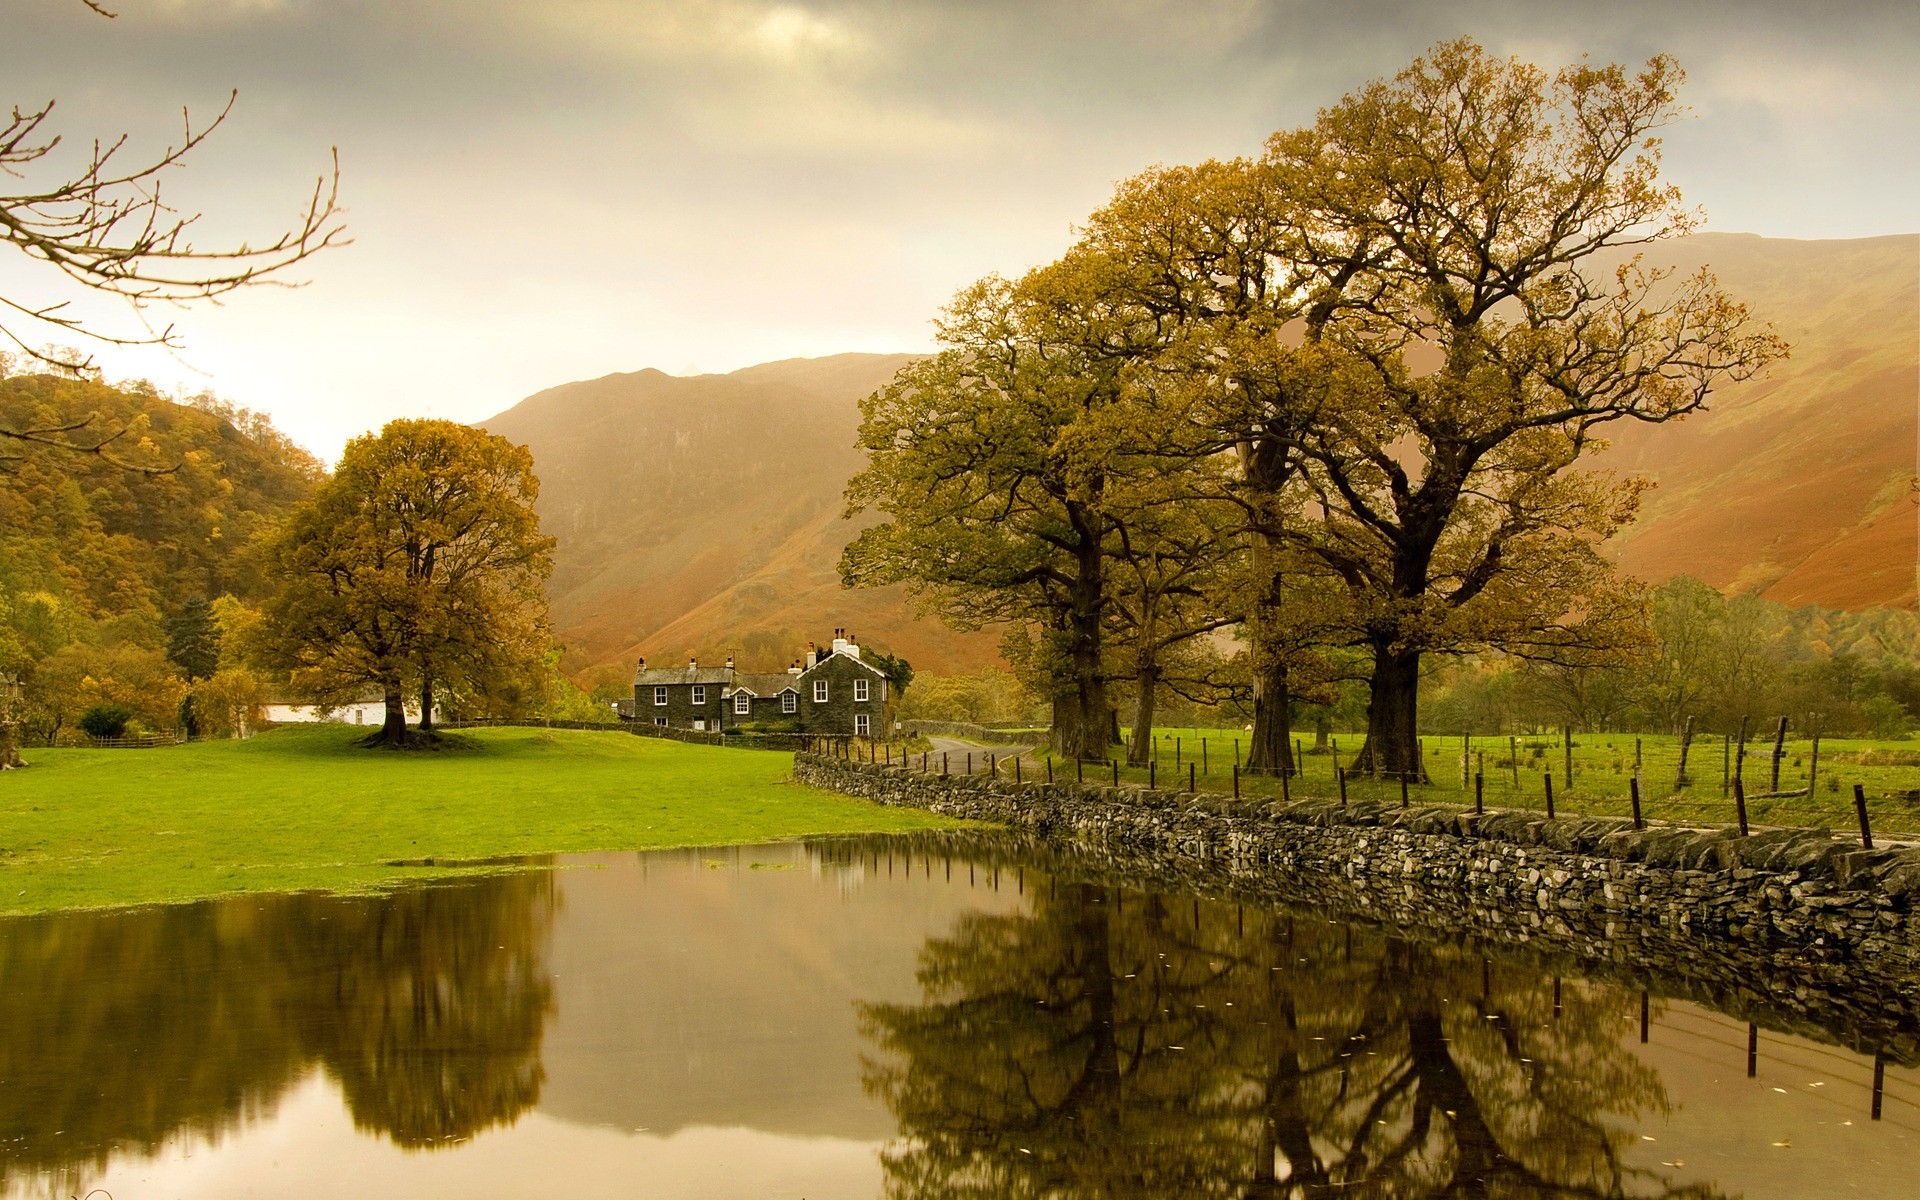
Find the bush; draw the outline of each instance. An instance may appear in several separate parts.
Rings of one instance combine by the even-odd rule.
[[[129,709],[119,704],[107,703],[88,708],[80,717],[78,723],[80,728],[92,737],[104,739],[121,737],[134,715]]]

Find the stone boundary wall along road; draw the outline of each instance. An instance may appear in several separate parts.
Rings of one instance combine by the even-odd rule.
[[[1462,810],[1314,799],[1240,801],[1224,795],[922,774],[915,770],[801,752],[794,761],[797,780],[880,802],[1002,824],[1037,835],[1055,847],[1124,868],[1130,860],[1150,879],[1176,872],[1200,886],[1278,898],[1384,924],[1459,932],[1488,941],[1680,972],[1720,990],[1762,992],[1784,1009],[1843,1007],[1879,1030],[1912,1029],[1920,1009],[1920,848],[1902,845],[1867,850],[1823,831],[1771,830],[1744,837],[1732,830],[1658,825],[1637,831],[1627,819],[1592,817],[1549,819],[1535,812]]]

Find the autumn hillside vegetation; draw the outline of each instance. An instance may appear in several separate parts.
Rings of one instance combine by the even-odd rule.
[[[173,401],[142,383],[115,388],[90,380],[27,373],[0,379],[0,422],[15,427],[46,427],[86,420],[93,435],[116,434],[115,461],[39,446],[0,445],[0,557],[0,675],[19,681],[16,717],[23,741],[44,743],[71,733],[84,710],[99,705],[124,706],[139,729],[171,730],[178,724],[189,673],[211,678],[224,666],[213,649],[218,608],[230,614],[264,594],[264,580],[255,540],[312,492],[325,473],[320,463],[258,415],[209,395]],[[227,678],[222,683],[257,692],[258,680]]]

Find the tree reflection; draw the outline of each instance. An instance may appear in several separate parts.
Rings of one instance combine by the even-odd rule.
[[[1658,1077],[1618,1044],[1625,998],[1606,990],[1497,969],[1459,951],[1319,921],[1063,883],[1036,896],[1030,915],[973,915],[922,952],[923,1004],[865,1006],[865,1033],[879,1051],[864,1064],[866,1084],[896,1112],[903,1140],[885,1156],[889,1195],[899,1200],[976,1197],[1388,1197],[1591,1198],[1713,1195],[1696,1188],[1677,1190],[1621,1164],[1634,1117],[1666,1107]]]
[[[0,922],[0,1183],[25,1172],[68,1178],[101,1168],[113,1151],[151,1149],[178,1132],[215,1139],[241,1121],[271,1110],[288,1088],[320,1067],[339,1081],[356,1124],[409,1147],[442,1144],[512,1120],[536,1101],[543,1078],[539,1045],[552,998],[545,963],[553,906],[550,878],[542,874],[509,874],[452,886],[414,889],[383,897],[269,896],[121,913],[71,915]]]

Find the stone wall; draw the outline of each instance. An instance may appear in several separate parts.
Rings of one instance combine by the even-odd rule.
[[[1029,831],[1055,848],[1155,878],[1176,875],[1195,885],[1309,905],[1339,915],[1400,926],[1471,933],[1492,943],[1542,945],[1580,959],[1656,965],[1702,980],[1714,990],[1763,989],[1784,1009],[1844,1007],[1873,1028],[1911,1028],[1920,1009],[1920,929],[1913,910],[1920,897],[1920,848],[1902,845],[1868,850],[1822,831],[1768,830],[1743,838],[1733,830],[1658,826],[1636,831],[1626,819],[1585,817],[1548,820],[1539,813],[1394,806],[1315,799],[1237,801],[1228,796],[936,775],[802,753],[794,766],[798,780],[887,804],[915,807]]]

